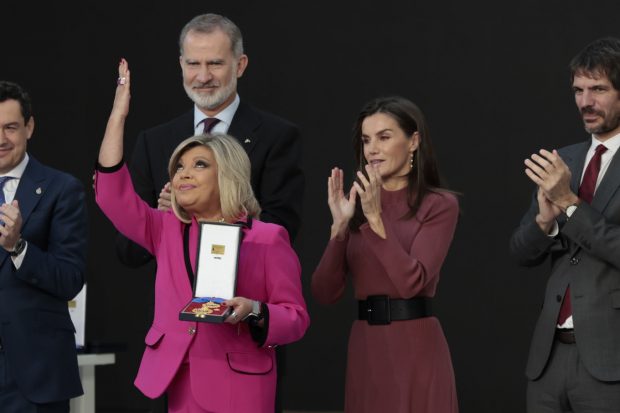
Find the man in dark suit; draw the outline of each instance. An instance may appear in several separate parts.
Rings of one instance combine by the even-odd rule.
[[[34,124],[29,97],[17,84],[1,81],[0,86],[0,179],[1,185],[0,234],[0,410],[4,413],[44,413],[69,412],[69,399],[83,394],[78,369],[74,328],[68,312],[68,301],[78,294],[84,283],[88,223],[82,184],[69,175],[42,165],[26,153],[27,142],[33,134]]]
[[[214,14],[198,15],[183,27],[180,37],[180,63],[185,91],[194,103],[193,109],[170,121],[140,133],[133,151],[130,167],[135,188],[138,194],[150,204],[164,209],[169,208],[168,161],[175,147],[185,138],[208,131],[226,133],[238,139],[247,152],[251,162],[251,177],[253,189],[262,209],[260,220],[281,225],[286,228],[292,241],[299,230],[304,187],[304,179],[301,167],[301,141],[297,127],[291,123],[276,116],[259,110],[241,101],[237,93],[237,79],[242,76],[248,64],[248,58],[243,52],[242,36],[238,27],[226,17]],[[145,251],[121,238],[117,244],[117,251],[122,262],[133,267],[141,266],[151,258]]]
[[[511,251],[522,265],[538,265],[550,257],[552,267],[541,312],[534,332],[526,373],[528,378],[527,407],[529,413],[564,412],[620,412],[620,157],[617,153],[620,146],[620,39],[606,38],[591,43],[572,60],[570,66],[575,99],[587,132],[592,135],[588,141],[552,151],[542,150],[525,161],[527,175],[538,187],[531,206],[511,240]]]
[[[213,13],[194,17],[183,29],[180,36],[180,64],[183,76],[183,85],[188,96],[194,103],[193,109],[170,121],[142,132],[139,136],[133,151],[130,169],[136,192],[147,202],[162,209],[169,209],[170,203],[168,161],[176,146],[188,137],[206,132],[226,133],[236,138],[247,152],[251,162],[251,181],[253,189],[262,209],[260,220],[281,225],[288,230],[291,241],[295,238],[300,225],[304,188],[304,179],[301,167],[301,140],[296,126],[280,118],[257,109],[241,101],[237,93],[237,79],[242,76],[248,64],[248,57],[244,54],[241,31],[234,23],[225,17]],[[121,261],[130,266],[137,267],[152,259],[147,252],[119,235],[117,242],[117,251]],[[284,360],[283,349],[278,349],[278,396],[276,411],[280,411],[281,381]]]

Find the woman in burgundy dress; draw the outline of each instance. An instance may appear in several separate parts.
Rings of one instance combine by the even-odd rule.
[[[459,210],[457,199],[451,192],[442,189],[425,119],[418,107],[407,99],[395,97],[372,100],[361,111],[354,129],[354,147],[360,170],[347,196],[344,191],[342,170],[334,167],[328,180],[328,202],[333,220],[330,240],[312,279],[312,294],[320,303],[330,304],[340,299],[345,289],[346,275],[351,274],[356,298],[359,302],[359,319],[353,322],[349,340],[346,380],[345,411],[352,413],[384,411],[394,413],[456,413],[458,408],[453,369],[448,346],[439,321],[430,314],[430,300],[435,295],[441,267],[453,238]]]

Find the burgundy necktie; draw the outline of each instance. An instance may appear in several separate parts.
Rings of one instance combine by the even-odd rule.
[[[593,199],[601,164],[601,155],[608,149],[603,145],[598,145],[595,149],[595,153],[591,159],[585,171],[578,193],[579,198],[584,202],[590,204]],[[570,286],[568,286],[560,309],[558,320],[558,325],[562,325],[572,313],[572,309],[570,297]]]
[[[213,128],[216,124],[220,122],[221,121],[217,118],[213,117],[211,118],[207,118],[203,119],[202,123],[204,124],[204,128],[202,133],[205,134],[210,133]]]

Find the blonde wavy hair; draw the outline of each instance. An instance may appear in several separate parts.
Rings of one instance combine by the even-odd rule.
[[[223,218],[229,221],[235,221],[246,215],[259,218],[261,209],[252,189],[250,178],[250,161],[245,151],[234,137],[224,134],[207,134],[190,137],[178,145],[171,156],[168,167],[169,178],[171,182],[177,170],[177,165],[182,155],[190,149],[197,146],[205,146],[213,152],[217,166],[218,183],[220,195],[220,202]],[[181,207],[176,200],[175,191],[171,190],[171,202],[173,211],[180,221],[190,223],[192,218],[190,214]]]

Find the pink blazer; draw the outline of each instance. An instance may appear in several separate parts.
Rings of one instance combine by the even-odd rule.
[[[104,213],[121,233],[150,251],[156,257],[155,310],[153,323],[145,339],[146,347],[136,379],[135,384],[147,397],[156,398],[165,392],[186,355],[189,359],[192,392],[196,400],[204,409],[215,412],[274,412],[276,375],[274,346],[294,342],[303,336],[309,324],[309,318],[301,290],[301,271],[299,261],[289,242],[286,230],[280,226],[254,220],[251,229],[244,229],[244,237],[240,251],[236,295],[267,303],[269,315],[269,327],[265,343],[261,348],[252,339],[245,322],[238,325],[187,322],[179,320],[179,312],[191,299],[193,294],[184,263],[182,234],[184,226],[171,211],[165,213],[151,208],[135,194],[127,168],[123,165],[120,169],[109,172],[97,171],[95,181],[96,201]],[[190,251],[197,251],[198,223],[193,221],[190,228]],[[196,256],[192,256],[191,260],[194,269]]]

